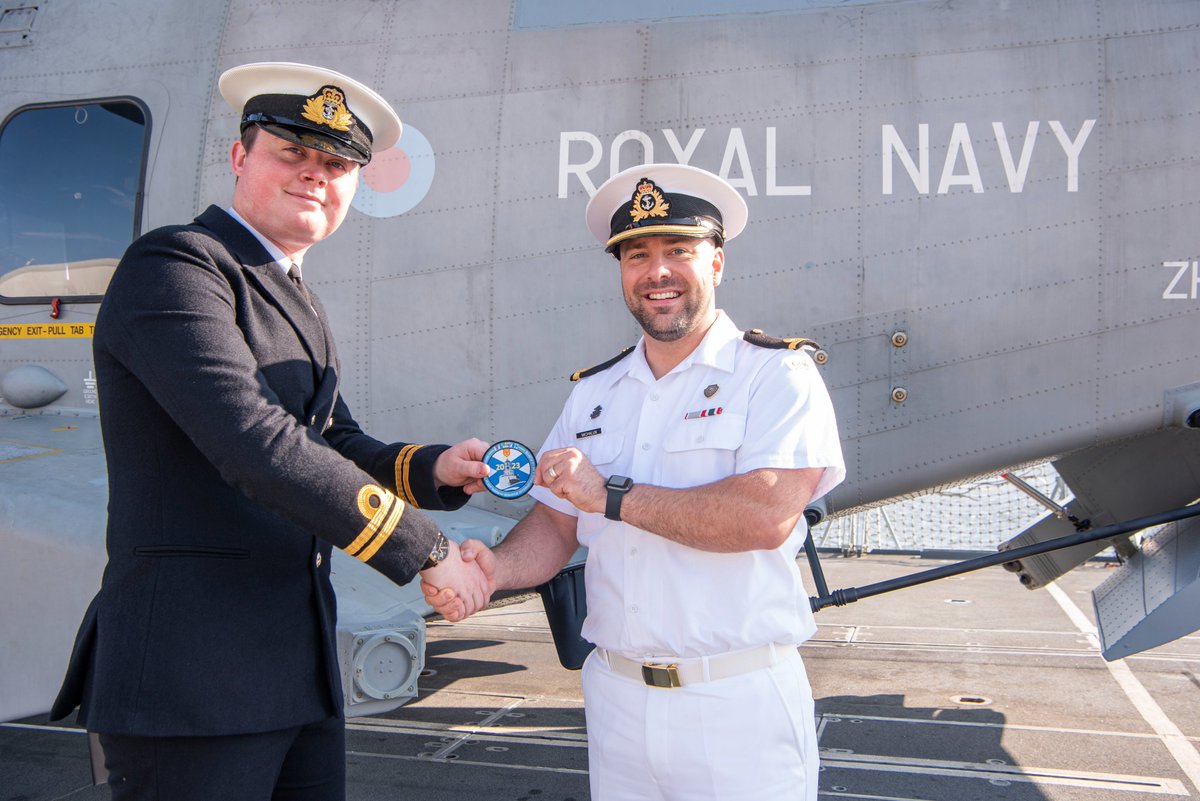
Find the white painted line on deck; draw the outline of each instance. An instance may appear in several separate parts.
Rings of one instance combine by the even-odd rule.
[[[87,731],[83,729],[63,726],[55,726],[47,724],[34,724],[10,723],[0,723],[0,728],[20,729],[86,735]]]
[[[1153,733],[1069,728],[1065,727],[1040,726],[1002,722],[964,721],[923,718],[876,716],[831,711],[822,713],[819,731],[822,731],[826,722],[839,722],[843,720],[856,720],[906,724],[965,727],[1005,730],[1017,730],[1088,736],[1099,736],[1141,739],[1159,739],[1158,735]]]
[[[503,742],[561,747],[587,747],[587,734],[568,732],[540,727],[518,727],[514,726],[494,727],[481,724],[469,725],[442,724],[410,721],[391,721],[376,719],[369,724],[352,719],[347,722],[347,730],[400,735],[449,738],[458,736],[460,742],[468,739],[479,742]]]
[[[838,768],[938,776],[994,782],[1019,782],[1041,785],[1067,786],[1103,790],[1113,790],[1184,796],[1190,795],[1183,783],[1177,779],[1049,768],[940,760],[835,752],[821,752],[821,764],[823,768]]]
[[[1196,789],[1200,792],[1200,753],[1177,726],[1172,722],[1124,661],[1103,662],[1118,684],[1154,731]],[[1053,583],[1045,588],[1067,615],[1099,652],[1100,644],[1096,628],[1066,593]]]
[[[347,751],[347,755],[356,757],[417,762],[434,762],[445,765],[482,767],[492,769],[519,770],[552,773],[585,775],[589,772],[585,769],[560,768],[548,766],[455,759],[436,758],[432,756],[423,757],[419,756],[357,751]]]
[[[929,799],[925,799],[913,797],[905,797],[885,796],[847,792],[826,791],[822,790],[818,794],[819,797],[856,799],[860,801],[929,801]]]
[[[442,759],[468,741],[480,730],[489,727],[491,723],[495,722],[511,712],[511,710],[523,704],[525,700],[514,700],[508,704],[487,717],[476,727],[469,731],[464,733],[453,742],[442,748],[432,755],[432,759]]]
[[[932,801],[929,799],[919,799],[915,796],[883,795],[865,795],[861,793],[836,793],[832,790],[820,790],[816,795],[822,799],[856,799],[859,801]]]

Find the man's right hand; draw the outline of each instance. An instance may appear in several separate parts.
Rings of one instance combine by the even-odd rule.
[[[450,539],[450,549],[447,558],[434,567],[421,572],[422,589],[434,610],[451,622],[457,622],[486,607],[494,588],[494,583],[490,574],[483,565],[494,567],[494,563],[482,562],[478,559],[478,548],[486,549],[479,541],[469,541],[464,545],[472,545],[473,558],[466,562],[457,543]]]

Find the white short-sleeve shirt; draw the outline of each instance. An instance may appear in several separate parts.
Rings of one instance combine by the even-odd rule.
[[[604,476],[625,475],[638,482],[673,488],[695,487],[761,468],[826,467],[813,498],[824,495],[844,478],[845,471],[832,404],[816,366],[805,352],[750,345],[725,314],[721,312],[699,347],[669,373],[656,381],[644,357],[644,341],[616,365],[577,383],[542,450],[573,446],[579,448]],[[585,513],[539,486],[532,492],[538,501],[577,518],[578,540],[589,549],[585,572],[588,614],[581,634],[592,643],[633,658],[690,657],[720,653],[773,642],[799,645],[817,630],[795,559],[808,531],[803,517],[781,548],[718,554],[685,546],[599,514]]]

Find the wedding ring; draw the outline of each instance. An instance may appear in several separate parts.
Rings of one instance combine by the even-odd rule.
[[[553,467],[549,467],[547,471],[551,479],[555,479],[558,477],[558,473],[556,471]]]

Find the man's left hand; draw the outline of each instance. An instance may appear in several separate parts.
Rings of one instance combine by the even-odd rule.
[[[545,487],[559,497],[571,502],[579,511],[601,513],[605,511],[607,497],[606,480],[580,450],[572,447],[544,452],[538,464],[535,483]]]
[[[471,438],[452,446],[439,455],[434,467],[434,478],[438,487],[445,486],[461,487],[468,495],[484,490],[483,480],[489,473],[489,469],[482,459],[488,448],[488,444],[477,438]]]

